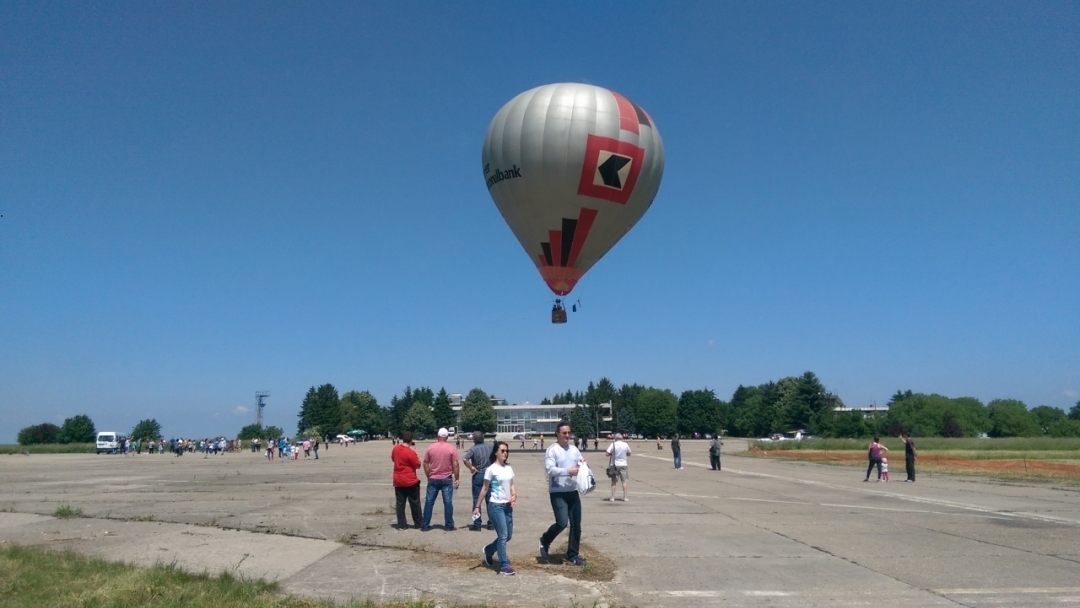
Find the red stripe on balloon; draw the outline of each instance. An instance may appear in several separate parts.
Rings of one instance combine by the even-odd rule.
[[[553,265],[557,266],[561,266],[561,246],[562,240],[561,235],[561,231],[549,230],[549,239],[551,250],[551,256]]]
[[[628,131],[636,134],[640,134],[637,113],[633,104],[626,98],[612,90],[612,93],[618,105],[620,120],[620,129]]]
[[[598,212],[597,210],[582,207],[579,213],[577,227],[569,255],[568,266],[572,267],[576,265],[576,260]]]
[[[540,264],[541,267],[545,267],[548,266],[546,258],[544,254],[539,254],[538,257]]]

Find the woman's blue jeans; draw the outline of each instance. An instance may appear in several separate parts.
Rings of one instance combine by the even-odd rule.
[[[489,507],[489,516],[495,527],[497,534],[497,539],[485,547],[484,551],[487,556],[491,556],[497,552],[499,557],[500,568],[506,568],[511,565],[507,553],[507,543],[512,539],[513,531],[513,509],[509,503],[500,503],[490,502]]]

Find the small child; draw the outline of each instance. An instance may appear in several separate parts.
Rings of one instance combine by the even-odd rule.
[[[889,481],[888,464],[888,459],[884,457],[881,460],[881,465],[882,477],[883,481],[887,482]]]

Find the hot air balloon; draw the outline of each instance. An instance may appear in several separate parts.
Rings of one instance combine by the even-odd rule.
[[[653,119],[640,107],[614,91],[587,84],[563,83],[541,86],[518,95],[500,109],[487,130],[482,153],[483,174],[490,194],[501,214],[556,297],[552,313],[552,323],[564,323],[567,317],[560,298],[569,294],[581,277],[628,232],[649,208],[659,188],[664,166],[664,149]]]

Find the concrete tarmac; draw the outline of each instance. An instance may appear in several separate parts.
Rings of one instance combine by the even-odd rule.
[[[480,549],[495,533],[468,531],[471,496],[466,473],[454,502],[456,531],[445,531],[441,500],[435,504],[432,531],[396,530],[388,441],[321,450],[320,460],[270,461],[249,452],[216,456],[15,455],[0,457],[0,542],[59,547],[136,564],[175,563],[191,571],[230,571],[280,582],[286,592],[319,597],[388,600],[426,599],[448,603],[524,606],[614,605],[623,606],[1045,606],[1080,602],[1080,488],[935,475],[910,484],[894,469],[892,483],[862,483],[863,469],[736,456],[746,444],[735,439],[726,443],[722,472],[709,470],[706,442],[684,441],[684,469],[674,470],[668,449],[657,451],[653,442],[633,442],[628,502],[607,502],[606,456],[601,452],[584,454],[599,477],[599,489],[583,498],[583,541],[616,563],[614,580],[597,583],[570,578],[573,566],[538,564],[537,539],[552,522],[540,452],[510,448],[519,496],[510,555],[520,574],[496,579],[494,571],[479,566]],[[61,505],[82,511],[82,517],[65,519],[51,517]],[[565,547],[565,532],[553,548]]]

